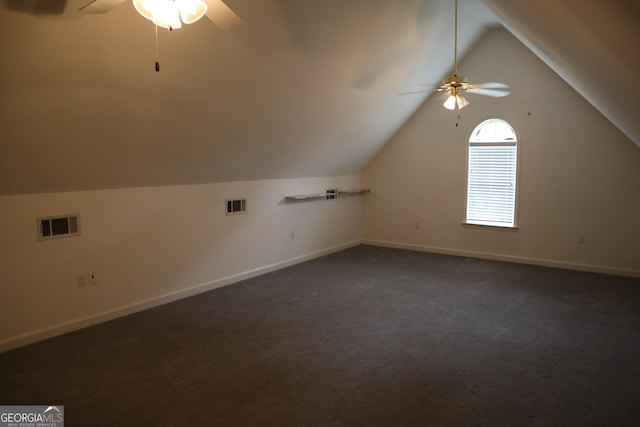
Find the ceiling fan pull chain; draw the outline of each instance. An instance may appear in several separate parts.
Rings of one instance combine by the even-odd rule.
[[[159,59],[158,37],[158,27],[159,26],[155,25],[155,42],[156,52],[155,71],[158,72],[159,72],[160,68]]]

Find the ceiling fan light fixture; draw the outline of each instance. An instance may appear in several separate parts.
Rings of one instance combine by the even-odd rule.
[[[462,109],[468,105],[469,105],[469,103],[465,98],[460,95],[459,94],[456,98],[458,106],[458,109]]]
[[[157,5],[157,0],[133,0],[133,4],[135,8],[141,15],[147,19],[152,21],[154,16],[154,11]]]
[[[182,23],[180,19],[179,8],[177,2],[170,0],[153,0],[156,5],[155,9],[153,11],[153,23],[160,27],[172,30],[182,28]]]
[[[197,21],[205,15],[207,11],[207,4],[200,0],[133,0],[134,8],[144,17],[162,28],[173,29],[177,29],[182,27],[182,23],[189,24]]]
[[[443,104],[444,107],[449,110],[455,110],[457,106],[458,110],[462,109],[470,103],[462,96],[461,96],[457,88],[452,88],[449,95]]]
[[[455,96],[452,94],[450,94],[447,98],[443,104],[444,107],[449,110],[454,110],[456,106],[456,96]]]

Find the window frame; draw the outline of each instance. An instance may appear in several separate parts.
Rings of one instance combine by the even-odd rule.
[[[522,141],[512,125],[503,118],[494,117],[483,120],[474,127],[466,142],[465,181],[465,192],[463,219],[462,224],[466,226],[496,229],[506,231],[516,231],[519,227],[518,223],[519,191],[520,160],[521,156],[521,147]],[[498,121],[503,123],[510,127],[515,137],[515,141],[500,141],[486,142],[484,143],[499,145],[508,145],[512,142],[515,147],[515,170],[514,183],[515,187],[513,199],[513,223],[484,221],[480,220],[469,220],[469,192],[470,170],[470,154],[472,144],[479,145],[483,142],[476,141],[472,141],[473,136],[477,133],[482,126],[494,121]]]

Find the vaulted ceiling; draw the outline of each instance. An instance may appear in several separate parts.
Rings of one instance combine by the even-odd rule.
[[[205,19],[171,32],[160,30],[158,36],[159,73],[153,69],[156,58],[155,27],[137,13],[129,1],[102,15],[87,15],[77,11],[87,0],[3,0],[0,6],[0,194],[7,194],[298,177],[358,174],[429,95],[401,96],[397,94],[438,83],[453,67],[453,0],[259,0],[229,0],[225,1],[243,20],[242,25],[224,31]],[[636,144],[640,145],[640,124],[636,102],[640,95],[635,80],[640,74],[640,28],[635,23],[640,16],[635,0],[537,0],[534,5],[523,0],[460,0],[460,55],[464,55],[488,28],[506,27]]]

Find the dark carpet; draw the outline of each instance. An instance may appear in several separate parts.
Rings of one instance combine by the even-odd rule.
[[[126,317],[0,354],[0,404],[64,404],[66,426],[637,426],[640,421],[640,279],[604,275],[383,248],[363,245]]]

